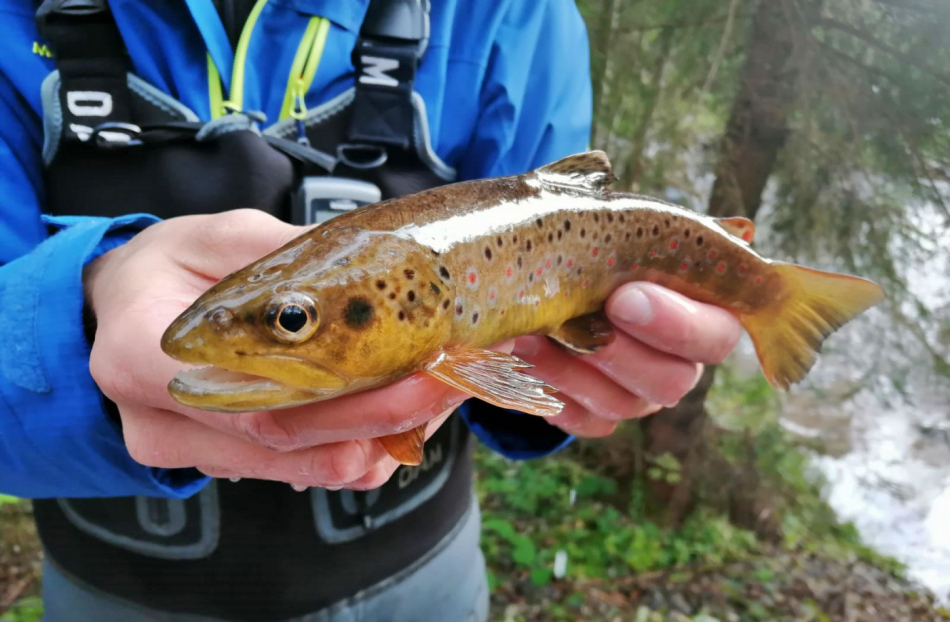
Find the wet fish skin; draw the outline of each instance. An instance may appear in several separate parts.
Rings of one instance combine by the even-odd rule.
[[[805,377],[827,335],[883,298],[883,289],[866,279],[818,271],[765,259],[750,248],[755,226],[743,218],[713,219],[657,199],[607,190],[614,176],[603,152],[590,152],[565,158],[527,174],[455,184],[357,209],[319,226],[216,284],[168,328],[161,344],[166,353],[181,361],[268,378],[266,390],[244,381],[233,385],[202,381],[204,372],[178,375],[169,388],[175,399],[195,407],[230,411],[284,407],[384,385],[419,370],[491,403],[540,415],[556,414],[561,406],[551,387],[519,370],[527,366],[514,357],[486,351],[491,345],[522,334],[546,334],[575,351],[590,352],[610,342],[610,323],[597,319],[609,294],[624,283],[640,280],[657,283],[694,299],[723,307],[737,316],[754,341],[765,375],[780,390]],[[408,464],[422,456],[419,430],[382,440],[392,454]],[[274,325],[280,309],[293,302],[307,309],[308,324],[292,335]]]

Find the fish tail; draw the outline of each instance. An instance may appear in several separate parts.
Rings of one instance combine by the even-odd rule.
[[[782,280],[784,295],[756,313],[740,314],[739,318],[754,344],[764,374],[772,386],[782,390],[803,379],[815,363],[822,344],[827,337],[853,318],[884,299],[884,291],[878,284],[862,278],[816,270],[792,264],[776,262],[772,265]]]

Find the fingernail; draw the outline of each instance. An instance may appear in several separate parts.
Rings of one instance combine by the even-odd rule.
[[[512,354],[521,357],[530,357],[536,355],[540,348],[540,343],[538,338],[529,336],[516,339],[515,346]]]
[[[308,487],[306,486],[301,485],[291,484],[292,489],[296,491],[297,492],[301,492],[306,491]]]
[[[650,322],[653,318],[653,307],[651,302],[647,295],[637,287],[633,287],[620,294],[617,299],[613,311],[614,315],[619,319],[624,322],[637,325],[644,325]]]
[[[230,481],[234,483],[236,483],[240,481],[242,479],[239,477],[230,477],[229,480]]]

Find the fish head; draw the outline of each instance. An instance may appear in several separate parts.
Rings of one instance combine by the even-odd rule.
[[[179,372],[169,384],[169,391],[178,402],[202,409],[234,412],[273,409],[317,401],[380,385],[417,370],[425,359],[437,352],[450,333],[451,319],[443,300],[452,294],[441,283],[431,258],[413,243],[384,233],[360,232],[337,236],[331,245],[305,237],[225,278],[202,295],[165,330],[161,344],[163,351],[177,361],[205,367]]]

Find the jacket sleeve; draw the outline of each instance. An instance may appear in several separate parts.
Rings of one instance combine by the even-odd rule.
[[[592,91],[589,64],[589,44],[585,23],[571,0],[514,0],[508,7],[490,54],[487,74],[481,93],[480,116],[475,133],[460,164],[462,178],[489,177],[522,173],[574,153],[588,150],[592,111]],[[573,441],[572,437],[538,417],[501,409],[477,400],[469,400],[460,410],[473,432],[488,447],[511,459],[526,459],[544,456],[558,451]]]
[[[143,495],[184,497],[195,493],[208,479],[193,470],[167,470],[150,468],[133,461],[126,450],[120,430],[105,413],[102,396],[88,371],[89,349],[82,323],[83,292],[82,269],[87,262],[128,239],[156,219],[137,214],[115,220],[102,218],[48,218],[42,216],[43,191],[40,123],[6,78],[0,72],[0,492],[27,498]]]

